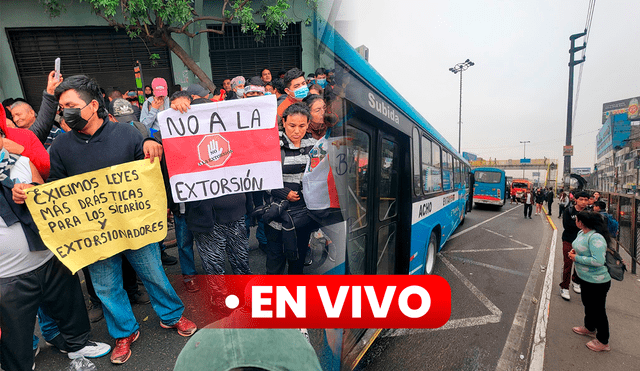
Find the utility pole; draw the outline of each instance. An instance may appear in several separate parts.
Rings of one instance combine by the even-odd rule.
[[[576,39],[583,37],[588,33],[586,28],[583,33],[570,35],[571,47],[569,51],[570,56],[569,69],[569,78],[568,101],[567,119],[566,140],[565,146],[569,148],[572,144],[572,125],[573,103],[574,70],[574,66],[584,62],[586,57],[576,61],[574,54],[586,48],[586,42],[581,46],[576,47],[575,44]],[[566,153],[564,157],[564,170],[563,174],[564,182],[564,189],[568,191],[570,184],[571,162],[571,155],[573,154]]]

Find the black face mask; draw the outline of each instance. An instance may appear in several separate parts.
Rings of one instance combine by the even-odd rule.
[[[63,115],[65,122],[71,129],[77,131],[81,131],[87,124],[89,120],[82,118],[81,114],[81,110],[85,108],[88,104],[81,108],[65,108],[63,111]],[[92,114],[90,118],[94,115]]]

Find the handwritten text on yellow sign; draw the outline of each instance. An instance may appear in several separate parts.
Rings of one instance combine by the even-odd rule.
[[[108,258],[127,249],[138,249],[148,244],[162,240],[166,235],[166,217],[167,201],[159,161],[139,160],[67,178],[28,189],[27,204],[31,214],[37,225],[45,245],[74,273],[80,269],[99,260]]]

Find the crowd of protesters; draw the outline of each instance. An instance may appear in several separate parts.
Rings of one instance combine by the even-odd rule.
[[[319,228],[318,223],[307,213],[302,179],[309,155],[315,144],[336,121],[328,112],[333,94],[332,72],[320,68],[306,78],[303,71],[293,68],[274,77],[269,69],[258,71],[254,77],[238,76],[224,80],[213,92],[200,84],[170,87],[163,78],[155,78],[144,89],[143,104],[135,90],[123,92],[115,88],[107,94],[92,78],[82,75],[63,77],[50,72],[38,113],[22,98],[4,100],[0,116],[0,180],[3,185],[0,209],[0,363],[3,370],[31,370],[39,347],[33,328],[37,317],[44,339],[72,359],[81,357],[94,358],[111,353],[111,363],[125,363],[131,357],[131,345],[140,335],[139,325],[130,305],[151,303],[159,318],[161,327],[176,330],[181,336],[190,336],[198,330],[195,324],[183,316],[184,305],[166,276],[163,265],[180,263],[184,288],[189,292],[201,291],[195,279],[194,246],[202,261],[203,273],[213,275],[224,274],[227,258],[234,274],[252,274],[248,260],[250,223],[253,215],[260,247],[266,254],[266,273],[282,274],[288,265],[288,274],[303,274],[311,234]],[[91,305],[87,311],[79,280],[45,246],[25,204],[29,187],[144,158],[161,162],[169,207],[174,223],[179,260],[167,254],[161,241],[98,261],[82,269]],[[257,97],[270,94],[276,95],[284,188],[267,191],[229,195],[200,202],[174,203],[169,185],[158,119],[158,112],[171,109],[186,113],[193,104]],[[104,318],[116,346],[89,340],[91,323]],[[255,222],[255,209],[264,204],[268,208],[275,205],[278,213]],[[138,287],[138,279],[145,287]]]

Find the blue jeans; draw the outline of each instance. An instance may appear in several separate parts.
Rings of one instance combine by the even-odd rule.
[[[174,214],[175,235],[176,235],[181,271],[183,275],[195,275],[197,274],[194,261],[193,238],[192,232],[188,230],[185,217],[184,215]]]
[[[128,296],[123,287],[121,253],[110,258],[93,263],[89,267],[90,273],[96,293],[101,300],[105,318],[110,335],[116,339],[128,337],[140,328],[133,314]],[[153,243],[136,250],[127,250],[123,252],[143,283],[150,297],[152,306],[164,324],[172,325],[178,322],[184,310],[183,304],[168,280],[161,263],[158,243]]]
[[[262,221],[258,221],[258,225],[256,231],[256,238],[260,244],[266,245],[267,243],[267,239],[265,233],[265,229],[264,224]]]
[[[50,341],[54,338],[60,334],[60,332],[55,321],[44,312],[41,307],[38,310],[38,320],[41,332],[45,340],[46,341]],[[38,347],[39,339],[34,333],[33,346],[34,351]]]

